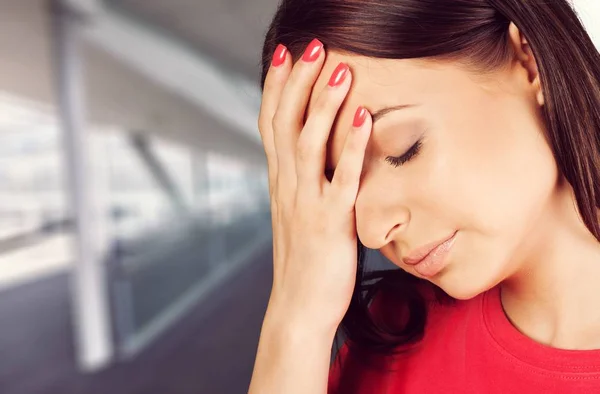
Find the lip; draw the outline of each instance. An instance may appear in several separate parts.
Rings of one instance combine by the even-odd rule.
[[[456,230],[454,233],[440,240],[429,243],[420,247],[412,252],[406,257],[402,259],[405,265],[414,265],[418,264],[437,248],[437,247],[453,238],[457,232]]]
[[[418,263],[413,266],[414,270],[422,276],[428,278],[433,277],[443,270],[447,264],[447,260],[446,258],[452,247],[456,238],[456,232],[454,235],[450,238],[436,247]]]

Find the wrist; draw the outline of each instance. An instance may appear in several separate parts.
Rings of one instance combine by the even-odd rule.
[[[327,386],[333,337],[329,332],[313,325],[299,324],[290,319],[288,315],[277,313],[268,308],[262,327],[252,379],[249,393],[277,393],[282,392],[291,394],[325,392]]]
[[[325,324],[314,319],[310,319],[270,305],[267,310],[263,324],[263,331],[280,338],[291,344],[297,343],[301,344],[309,342],[316,343],[325,343],[330,347],[334,339],[337,329],[337,325]]]

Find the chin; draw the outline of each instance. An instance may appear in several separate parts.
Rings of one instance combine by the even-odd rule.
[[[493,288],[500,281],[494,276],[490,276],[490,269],[486,270],[488,275],[484,276],[473,270],[461,270],[451,264],[448,268],[430,281],[439,287],[451,297],[458,300],[469,300]]]
[[[449,262],[443,270],[434,277],[428,279],[451,297],[458,300],[469,300],[493,288],[508,277],[512,268],[511,258],[515,249],[510,241],[494,239],[480,239],[469,240],[468,247],[457,242],[450,256]]]
[[[473,298],[486,291],[488,289],[479,290],[481,289],[474,289],[456,288],[458,289],[453,288],[449,288],[440,286],[449,296],[455,299],[460,300],[468,300]]]

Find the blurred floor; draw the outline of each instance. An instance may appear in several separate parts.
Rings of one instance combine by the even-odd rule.
[[[0,241],[0,292],[10,287],[15,287],[38,278],[66,271],[72,267],[72,233],[66,232],[57,232],[50,234],[37,231],[32,231],[26,235],[13,237],[13,239]]]
[[[0,333],[0,393],[5,394],[159,394],[213,394],[246,393],[250,380],[263,316],[266,308],[272,280],[272,249],[269,243],[255,255],[254,260],[246,265],[222,288],[215,291],[133,360],[120,362],[96,374],[83,376],[76,371],[74,358],[73,329],[70,322],[69,287],[68,274],[58,274],[39,281],[0,292],[0,319],[2,326]]]

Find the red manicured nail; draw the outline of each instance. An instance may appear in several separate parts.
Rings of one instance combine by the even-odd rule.
[[[367,111],[364,107],[360,106],[359,106],[356,111],[354,118],[353,125],[355,127],[361,127],[364,123],[366,118],[367,112]]]
[[[286,56],[287,52],[287,48],[281,44],[279,44],[276,49],[273,56],[272,61],[272,66],[277,67],[284,63]]]
[[[332,87],[339,86],[344,80],[348,70],[348,66],[344,63],[340,63],[336,68],[332,74],[329,81],[328,85]]]
[[[302,60],[306,62],[314,62],[318,58],[322,48],[323,48],[323,44],[317,39],[313,39],[309,44],[306,49],[302,57]]]

